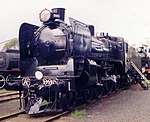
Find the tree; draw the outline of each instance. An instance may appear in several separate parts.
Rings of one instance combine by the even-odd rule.
[[[19,46],[19,42],[17,38],[12,38],[14,39],[10,39],[7,43],[6,42],[3,48],[4,49],[8,49],[14,47],[14,48]]]

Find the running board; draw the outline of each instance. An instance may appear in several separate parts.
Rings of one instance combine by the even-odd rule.
[[[148,88],[148,84],[150,83],[148,80],[142,73],[138,68],[133,61],[130,61],[132,66],[133,66],[133,67],[144,80],[145,84],[146,82],[146,86],[141,82],[138,83],[142,86],[140,87],[142,87],[146,90],[148,90],[149,86]]]

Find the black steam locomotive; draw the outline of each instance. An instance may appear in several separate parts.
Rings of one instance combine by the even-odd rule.
[[[40,21],[43,23],[41,27],[32,24],[24,23],[21,25],[19,33],[20,57],[21,78],[17,78],[22,82],[22,103],[23,107],[28,114],[37,114],[43,112],[50,112],[54,111],[59,112],[67,109],[71,109],[75,106],[78,99],[82,99],[83,101],[88,102],[93,98],[91,97],[100,98],[105,90],[109,95],[112,90],[118,91],[120,85],[124,86],[128,82],[126,73],[131,68],[125,66],[129,63],[127,61],[128,49],[128,45],[123,38],[119,37],[110,36],[107,34],[101,33],[101,35],[96,37],[94,35],[94,26],[85,24],[69,17],[70,25],[66,24],[64,21],[65,9],[61,8],[55,8],[51,10],[45,9],[40,13]],[[41,107],[43,103],[47,103],[45,108]]]
[[[138,48],[138,51],[141,55],[141,66],[142,64],[141,69],[142,73],[148,78],[146,79],[150,79],[150,49],[144,46],[142,46]]]
[[[0,52],[0,89],[5,88],[7,89],[9,86],[9,89],[11,89],[12,83],[10,80],[12,77],[16,77],[19,76],[20,72],[20,67],[19,69],[20,63],[20,55],[19,50],[15,49],[8,49],[2,52]]]

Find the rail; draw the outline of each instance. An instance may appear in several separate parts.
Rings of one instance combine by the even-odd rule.
[[[3,102],[16,99],[19,99],[19,92],[14,92],[10,93],[0,94],[0,103]]]
[[[43,118],[42,119],[42,122],[50,122],[59,118],[62,116],[66,116],[64,115],[69,114],[73,111],[80,109],[82,109],[88,105],[85,103],[80,105],[79,105],[75,107],[72,111],[65,111],[61,113],[54,115],[50,116],[46,116],[38,115],[41,117],[38,117],[34,118],[35,117],[34,115],[32,119],[35,119],[36,122],[36,118],[39,119]],[[17,119],[18,115],[22,114],[21,115],[22,118],[27,118],[26,113],[25,115],[25,111],[20,110],[20,111],[13,112],[12,114],[8,114],[0,117],[0,121],[3,121],[1,120],[6,121],[12,121],[10,120],[13,116],[14,119],[16,117]],[[91,102],[90,100],[90,104],[94,103],[93,104],[98,101],[100,101],[98,99],[93,99]],[[101,97],[105,98],[108,97],[108,94],[106,94]],[[120,88],[119,92],[123,91],[124,89],[125,88]],[[115,91],[113,91],[112,94],[117,92]]]

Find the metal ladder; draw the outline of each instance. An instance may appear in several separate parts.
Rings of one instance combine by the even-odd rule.
[[[144,80],[145,84],[146,82],[146,87],[141,81],[140,83],[141,87],[142,87],[146,90],[148,90],[148,85],[150,82],[148,80],[142,73],[138,68],[133,61],[130,61],[132,66],[133,66],[133,67]]]

